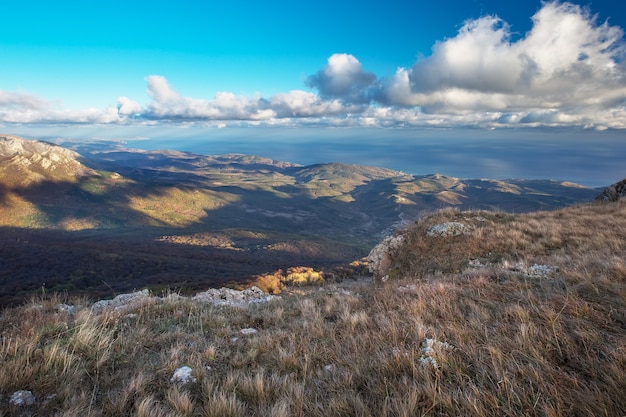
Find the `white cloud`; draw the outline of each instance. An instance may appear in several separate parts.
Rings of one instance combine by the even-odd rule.
[[[277,117],[283,118],[294,117],[333,116],[340,115],[346,113],[347,107],[338,100],[324,100],[320,97],[312,93],[299,90],[295,90],[285,94],[278,94],[272,97],[269,102],[269,107],[273,109]]]
[[[362,103],[369,102],[371,98],[368,89],[376,82],[376,75],[370,72],[365,72],[361,64],[353,55],[347,54],[333,54],[328,60],[327,65],[315,74],[308,77],[306,83],[309,87],[316,88],[322,97],[327,98],[339,98],[347,102]]]
[[[229,92],[218,92],[212,100],[199,99],[182,96],[170,87],[164,76],[152,75],[146,78],[148,85],[148,93],[153,99],[144,111],[143,116],[149,119],[181,120],[261,120],[273,117],[273,113],[262,108],[263,99],[259,97],[249,98],[235,95]]]
[[[121,121],[118,111],[115,107],[110,107],[103,109],[89,108],[76,110],[62,109],[43,99],[31,94],[22,92],[8,92],[0,90],[0,122],[21,124],[36,123],[95,123],[100,124],[117,123]]]
[[[24,109],[37,110],[44,107],[48,104],[43,100],[31,94],[23,92],[9,92],[0,90],[0,109]]]
[[[623,63],[624,47],[622,30],[607,23],[597,24],[594,17],[581,7],[567,3],[545,3],[533,18],[533,27],[525,37],[513,42],[508,25],[498,18],[490,16],[466,22],[455,37],[439,42],[434,46],[432,55],[417,61],[410,69],[400,68],[393,77],[383,83],[384,101],[387,105],[418,106],[426,113],[454,114],[489,112],[520,113],[503,119],[512,122],[557,125],[576,125],[586,120],[613,127],[623,126],[625,120],[613,117],[623,115],[626,96],[626,76]]]
[[[229,92],[218,92],[212,100],[190,98],[182,96],[170,88],[165,77],[153,75],[147,78],[149,94],[153,99],[144,112],[147,118],[179,120],[237,120],[266,121],[274,119],[341,115],[354,106],[345,105],[339,100],[325,100],[315,94],[299,90],[294,90],[287,93],[279,93],[266,100],[260,96],[250,97],[239,96]]]
[[[135,101],[130,99],[126,97],[119,97],[117,101],[118,103],[118,111],[120,115],[126,116],[133,115],[137,115],[142,112],[142,108],[140,104]]]

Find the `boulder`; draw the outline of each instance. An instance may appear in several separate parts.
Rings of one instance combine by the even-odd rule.
[[[369,270],[374,274],[375,279],[385,281],[389,273],[395,265],[394,257],[397,250],[404,242],[405,238],[404,235],[397,235],[393,236],[388,236],[385,238],[371,250],[367,258]]]

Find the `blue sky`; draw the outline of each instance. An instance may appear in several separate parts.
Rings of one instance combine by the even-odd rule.
[[[174,144],[177,136],[208,137],[214,129],[235,128],[239,135],[253,134],[254,129],[272,129],[276,136],[286,136],[295,129],[322,129],[359,128],[359,136],[381,136],[377,129],[385,129],[390,142],[403,141],[407,131],[421,132],[415,137],[422,137],[424,129],[453,130],[460,137],[465,129],[499,131],[504,141],[512,130],[565,129],[579,140],[602,142],[601,132],[611,132],[611,139],[626,128],[626,71],[625,52],[626,4],[612,0],[558,2],[474,0],[424,1],[318,1],[307,5],[286,1],[172,2],[116,1],[103,2],[59,1],[10,2],[2,6],[3,23],[0,27],[0,131],[34,136],[103,137],[154,137],[155,126],[171,133]]]

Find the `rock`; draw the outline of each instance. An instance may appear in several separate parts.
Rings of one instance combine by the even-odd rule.
[[[58,311],[62,313],[66,313],[71,315],[74,314],[76,309],[75,306],[70,305],[62,303],[58,305]]]
[[[622,198],[626,197],[626,179],[624,179],[604,189],[602,193],[595,198],[595,200],[600,201],[617,201]]]
[[[468,266],[471,268],[484,268],[488,266],[488,264],[484,264],[478,259],[470,259],[468,262]]]
[[[244,335],[251,335],[259,333],[257,332],[259,331],[253,328],[244,328],[246,329],[241,329],[240,332]]]
[[[417,290],[417,285],[411,284],[412,285],[400,286],[397,289],[397,291],[402,292],[412,292]]]
[[[367,257],[369,271],[373,273],[375,278],[379,280],[388,275],[393,268],[395,263],[394,259],[396,250],[403,244],[405,239],[404,235],[397,235],[395,236],[388,236],[385,238],[372,249]]]
[[[35,397],[31,391],[27,390],[20,390],[15,392],[10,396],[9,403],[15,406],[29,406],[35,404]]]
[[[256,286],[240,291],[227,288],[214,289],[210,289],[204,292],[197,294],[191,299],[195,301],[212,303],[218,305],[222,305],[241,306],[252,303],[260,303],[267,302],[276,298],[278,296],[268,295]]]
[[[554,266],[547,265],[533,264],[533,265],[521,271],[525,274],[530,277],[540,278],[544,278],[550,276],[558,270],[558,267]]]
[[[99,313],[106,309],[111,308],[117,310],[122,310],[128,307],[150,299],[150,295],[148,289],[143,289],[145,290],[135,292],[133,293],[121,294],[110,300],[101,300],[93,304],[92,311]]]
[[[438,363],[434,356],[439,352],[446,350],[452,350],[454,347],[450,344],[446,342],[441,342],[431,338],[427,338],[422,344],[420,350],[423,353],[419,360],[421,364],[425,366],[429,366],[436,370],[439,368]]]
[[[174,374],[170,379],[170,383],[179,383],[183,384],[194,383],[196,382],[196,378],[192,376],[192,368],[187,366],[183,366],[175,370]]]
[[[435,236],[440,236],[444,237],[455,236],[466,234],[472,229],[461,222],[446,222],[446,223],[438,224],[434,225],[428,230],[427,235],[432,237]]]
[[[81,156],[74,151],[47,142],[24,139],[18,136],[0,135],[0,157],[3,161],[5,175],[17,169],[22,178],[16,179],[20,185],[25,186],[45,180],[69,177],[74,178],[90,175],[98,175],[95,171],[85,166],[80,162]]]
[[[133,307],[149,301],[158,302],[166,301],[173,302],[188,300],[211,303],[218,305],[238,306],[242,307],[252,303],[261,303],[280,298],[280,297],[267,294],[257,287],[253,287],[240,291],[227,288],[211,289],[197,294],[191,298],[184,297],[177,294],[170,294],[162,298],[150,296],[148,289],[131,293],[119,295],[110,300],[102,300],[98,301],[92,305],[92,311],[99,314],[107,309],[113,309],[117,311],[121,311],[127,308]],[[60,305],[59,309],[67,312],[71,312]],[[129,315],[125,317],[133,317]]]

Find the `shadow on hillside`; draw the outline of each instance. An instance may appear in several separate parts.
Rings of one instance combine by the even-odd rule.
[[[174,227],[132,207],[132,200],[148,197],[155,201],[170,199],[165,185],[126,183],[104,185],[91,183],[87,182],[70,183],[43,182],[31,187],[11,190],[16,196],[35,207],[42,217],[41,221],[50,225],[57,230],[10,227],[0,228],[0,306],[18,303],[41,291],[58,292],[98,299],[146,287],[158,292],[170,289],[188,294],[211,287],[248,281],[252,276],[300,265],[322,268],[344,265],[367,254],[377,238],[370,225],[360,231],[365,216],[357,203],[337,201],[331,198],[311,198],[305,193],[294,193],[288,198],[278,198],[274,192],[260,189],[249,190],[232,186],[226,188],[227,193],[237,196],[236,202],[211,210],[202,210],[204,215],[192,223],[181,227]],[[71,231],[61,229],[61,225],[82,224],[80,219],[93,219],[103,228]],[[218,234],[231,245],[227,247],[195,241]]]

